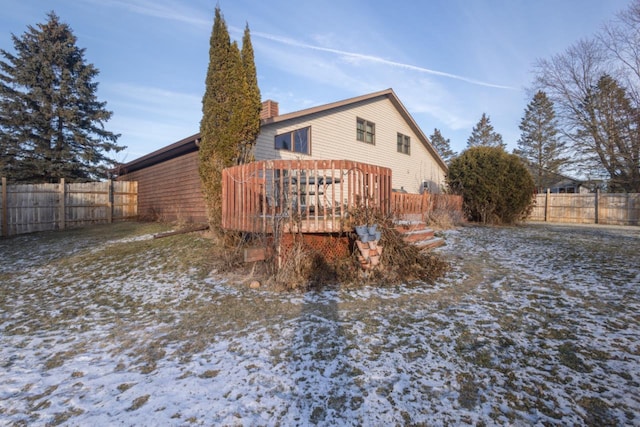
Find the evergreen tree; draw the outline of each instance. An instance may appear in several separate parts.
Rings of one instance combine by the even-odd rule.
[[[254,161],[253,150],[260,128],[261,92],[258,85],[253,48],[251,41],[249,27],[247,23],[244,33],[242,42],[241,57],[246,83],[246,91],[244,111],[246,116],[244,120],[245,126],[244,133],[242,139],[245,145],[241,151],[241,156],[238,163],[246,163]]]
[[[199,170],[208,207],[210,224],[214,230],[219,230],[221,219],[222,172],[224,168],[245,162],[252,159],[251,149],[259,131],[259,116],[260,106],[256,106],[256,96],[259,100],[259,93],[254,65],[250,66],[253,61],[253,50],[250,42],[248,28],[245,32],[246,48],[244,54],[245,65],[236,41],[231,42],[226,23],[219,7],[216,7],[213,27],[210,40],[209,63],[205,85],[205,93],[203,99],[203,116],[200,126],[201,139],[199,153]]]
[[[553,104],[544,91],[538,91],[528,105],[519,127],[522,132],[515,153],[525,160],[532,167],[534,180],[539,191],[543,191],[551,184],[551,180],[560,172],[561,166],[567,163],[568,159],[562,156],[566,149],[565,143],[559,140],[557,125]]]
[[[113,114],[105,109],[106,103],[97,100],[96,93],[98,84],[93,81],[99,72],[94,66],[85,62],[84,51],[76,46],[77,40],[69,26],[61,22],[56,14],[51,12],[46,23],[30,26],[22,37],[12,36],[15,54],[0,49],[4,61],[0,59],[0,153],[4,159],[0,162],[1,174],[7,174],[10,180],[24,182],[57,182],[61,177],[71,181],[84,181],[107,177],[107,169],[115,164],[105,153],[118,152],[125,148],[116,144],[119,136],[104,129],[104,124]]]
[[[529,172],[519,157],[514,154],[509,154],[503,149],[499,147],[478,146],[469,148],[450,162],[447,178],[447,183],[452,193],[463,195],[463,205],[469,219],[483,223],[504,224],[511,224],[527,217],[532,207],[535,184]]]
[[[490,122],[490,118],[483,112],[481,119],[474,127],[470,136],[467,141],[467,147],[485,146],[505,148],[507,146],[503,142],[501,135],[494,131],[493,125]]]
[[[431,143],[438,152],[444,161],[448,163],[458,154],[452,150],[450,144],[450,140],[443,137],[439,129],[435,128],[433,134],[429,138]]]
[[[619,85],[617,81],[605,73],[594,87],[590,89],[582,105],[584,121],[578,129],[575,147],[579,150],[587,162],[586,166],[592,165],[605,169],[609,176],[609,189],[614,192],[640,192],[640,115],[638,110],[633,104],[625,89]]]

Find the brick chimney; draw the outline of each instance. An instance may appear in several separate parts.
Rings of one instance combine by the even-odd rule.
[[[262,120],[272,118],[278,116],[279,114],[278,102],[271,100],[267,100],[262,103],[262,108],[260,114],[260,119]]]

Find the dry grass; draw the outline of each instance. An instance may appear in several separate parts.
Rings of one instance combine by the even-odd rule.
[[[463,213],[458,210],[438,209],[429,213],[426,218],[426,222],[430,227],[441,230],[452,229],[465,223],[465,219]]]
[[[418,425],[426,420],[443,425],[477,424],[636,425],[638,421],[638,277],[639,231],[632,238],[572,229],[563,234],[528,228],[467,228],[450,234],[444,251],[454,270],[434,286],[403,286],[380,289],[334,289],[302,295],[247,289],[239,269],[224,275],[207,275],[228,261],[215,258],[224,250],[203,232],[158,239],[137,239],[143,235],[169,229],[158,224],[116,224],[110,229],[99,227],[64,233],[46,233],[0,242],[0,249],[9,261],[0,268],[2,288],[0,311],[11,314],[3,318],[1,365],[6,371],[0,417],[15,425],[85,424],[108,412],[117,424],[143,424],[151,415],[165,424],[295,424],[294,417],[330,424],[340,413],[357,424]],[[398,249],[393,257],[407,259],[423,256],[412,249]],[[237,420],[210,417],[226,413],[227,408],[241,415]],[[163,393],[168,384],[178,390],[201,390],[190,394]],[[228,286],[218,283],[228,277]]]

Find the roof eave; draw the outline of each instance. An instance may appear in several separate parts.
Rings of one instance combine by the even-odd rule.
[[[407,122],[418,137],[423,145],[445,172],[448,170],[448,166],[433,146],[394,92],[392,88],[339,101],[289,113],[262,120],[260,125],[265,126],[282,122],[314,114],[325,112],[334,109],[381,97],[385,97],[389,99]]]
[[[125,164],[118,165],[115,169],[118,175],[129,173],[167,160],[176,157],[198,150],[198,146],[200,138],[200,133],[197,133],[146,155]]]
[[[319,113],[365,101],[381,97],[388,98],[408,123],[423,145],[445,172],[449,169],[445,162],[399,99],[392,88],[339,101],[314,107],[261,120],[261,127]],[[200,132],[123,165],[119,165],[116,169],[118,175],[147,167],[174,157],[198,150],[197,142],[200,138]]]

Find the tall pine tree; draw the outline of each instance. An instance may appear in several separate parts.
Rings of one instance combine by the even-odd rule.
[[[252,160],[252,149],[259,130],[259,119],[260,107],[256,105],[256,98],[260,98],[253,59],[253,50],[251,46],[248,29],[245,32],[245,62],[243,66],[243,58],[236,42],[231,42],[226,23],[219,7],[216,7],[213,27],[210,40],[209,61],[205,84],[205,93],[203,97],[203,116],[200,126],[201,139],[199,153],[199,170],[208,207],[210,225],[216,231],[220,231],[221,219],[222,172],[224,168]]]
[[[626,90],[611,75],[605,74],[600,77],[595,87],[589,88],[588,94],[582,104],[583,121],[578,129],[575,147],[582,155],[587,168],[604,168],[609,176],[609,190],[613,192],[640,192],[640,112],[633,104]]]
[[[527,162],[532,168],[534,180],[539,191],[543,191],[550,186],[563,165],[569,160],[563,156],[567,145],[559,139],[556,119],[553,104],[544,91],[538,91],[528,105],[519,127],[522,132],[515,153]]]
[[[433,134],[429,138],[431,143],[436,149],[445,162],[448,163],[455,157],[456,157],[457,153],[452,150],[450,144],[450,140],[443,137],[439,129],[435,128]]]
[[[467,147],[469,148],[479,146],[499,147],[504,149],[507,145],[503,143],[502,137],[499,133],[495,132],[493,126],[490,122],[490,118],[484,112],[481,118],[474,128],[473,128],[471,136],[467,139]]]
[[[107,152],[118,152],[125,148],[117,145],[118,135],[103,129],[113,113],[105,109],[106,103],[97,100],[96,93],[98,84],[93,81],[99,72],[94,66],[85,62],[84,51],[76,46],[77,40],[69,26],[61,22],[56,14],[51,12],[46,23],[29,27],[22,37],[12,36],[15,54],[0,49],[4,61],[0,59],[0,153],[4,157],[0,163],[1,173],[7,175],[10,180],[24,182],[57,182],[61,177],[71,181],[85,181],[107,177],[107,170],[115,163],[107,156]]]

